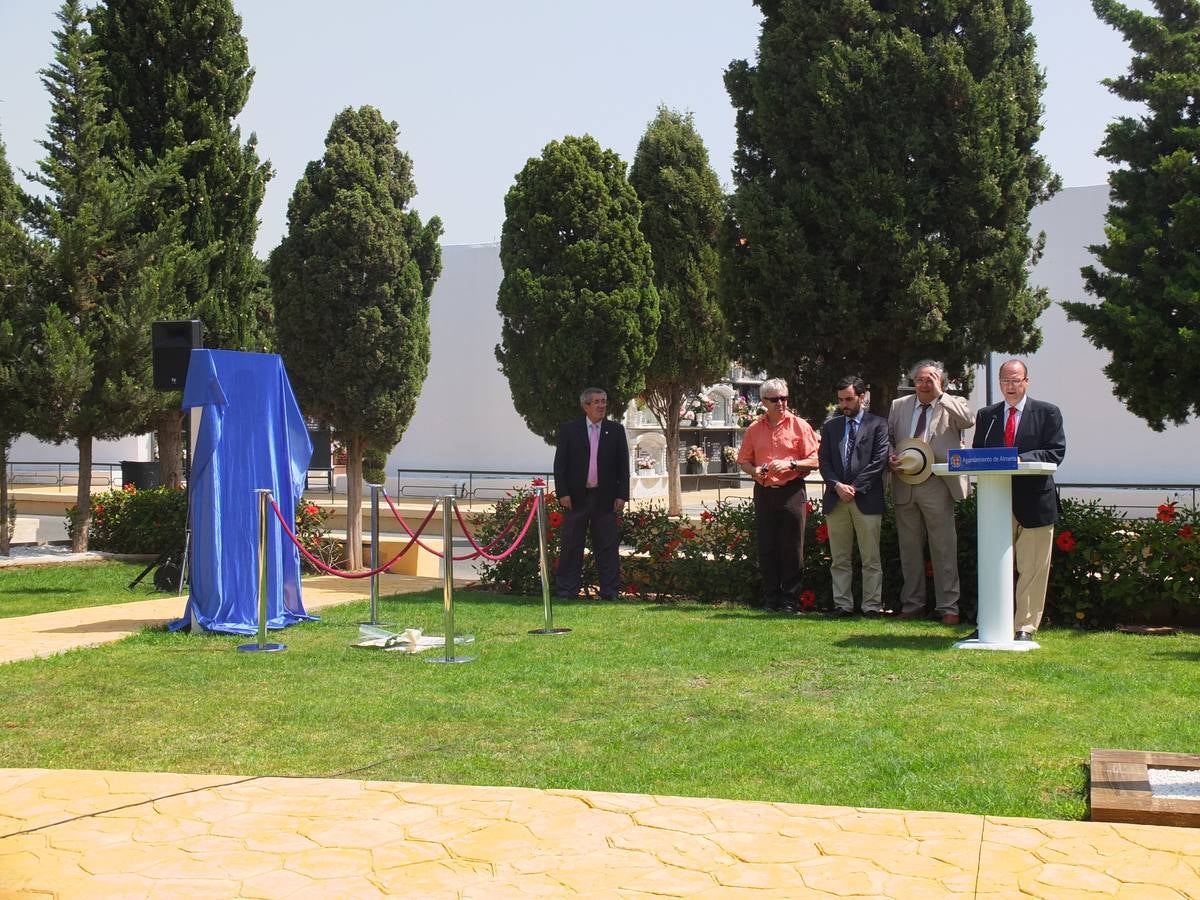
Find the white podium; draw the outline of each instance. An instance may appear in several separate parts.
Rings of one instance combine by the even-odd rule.
[[[958,649],[998,650],[1022,652],[1040,648],[1036,641],[1014,641],[1014,617],[1012,511],[1010,478],[1032,475],[1048,475],[1058,470],[1055,463],[1021,461],[1016,469],[993,469],[968,472],[950,472],[947,463],[934,464],[931,469],[936,476],[957,477],[965,474],[977,478],[977,506],[978,638],[959,641],[953,645]]]

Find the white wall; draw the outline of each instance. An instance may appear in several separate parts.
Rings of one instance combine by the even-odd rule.
[[[1110,361],[1109,354],[1094,347],[1083,335],[1081,324],[1068,321],[1058,301],[1098,301],[1086,293],[1079,268],[1095,261],[1086,247],[1104,242],[1104,218],[1108,195],[1107,185],[1066,189],[1032,212],[1032,230],[1047,232],[1046,253],[1032,273],[1032,282],[1047,289],[1054,302],[1038,321],[1043,333],[1043,348],[1028,357],[1030,396],[1056,403],[1063,411],[1068,451],[1058,477],[1063,482],[1182,484],[1200,482],[1200,422],[1193,421],[1181,427],[1168,426],[1162,433],[1155,432],[1128,411],[1114,395],[1102,368]],[[977,377],[976,405],[983,404],[983,369]],[[994,356],[995,373],[1006,356]],[[994,400],[1001,399],[998,387],[993,385]]]
[[[57,445],[36,440],[29,435],[23,435],[15,441],[8,454],[8,459],[13,462],[78,463],[77,447],[73,441]],[[118,463],[122,461],[145,461],[151,459],[151,435],[126,436],[116,441],[93,441],[93,461],[97,463]]]
[[[547,471],[552,465],[553,449],[530,431],[514,408],[508,382],[500,370],[493,350],[500,339],[500,317],[495,304],[502,275],[498,244],[450,246],[443,247],[443,271],[431,297],[430,327],[432,348],[429,372],[412,421],[401,441],[389,456],[387,471],[390,478],[398,468],[431,468],[464,470]]]

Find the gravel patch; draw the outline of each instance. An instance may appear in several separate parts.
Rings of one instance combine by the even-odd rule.
[[[1158,768],[1148,768],[1147,772],[1152,796],[1163,799],[1200,800],[1200,769],[1185,770]]]

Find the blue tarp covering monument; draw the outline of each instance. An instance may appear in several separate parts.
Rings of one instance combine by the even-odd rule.
[[[282,362],[278,355],[215,350],[192,350],[182,408],[203,407],[189,482],[192,543],[190,594],[184,618],[170,624],[173,631],[197,624],[208,630],[246,634],[255,633],[258,622],[258,488],[269,488],[286,521],[293,522],[313,448]],[[268,507],[267,550],[268,627],[275,629],[315,617],[305,614],[301,597],[299,553]]]

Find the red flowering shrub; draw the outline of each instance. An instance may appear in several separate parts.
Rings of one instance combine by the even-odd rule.
[[[338,567],[344,560],[344,548],[342,542],[327,537],[329,529],[327,524],[333,510],[326,509],[312,502],[298,504],[293,531],[301,544],[310,553],[322,561],[328,567]],[[321,571],[301,554],[300,558],[302,570],[309,573]]]
[[[1118,623],[1175,621],[1195,607],[1200,594],[1200,542],[1188,538],[1200,524],[1196,510],[1179,509],[1174,501],[1160,505],[1152,519],[1130,519],[1114,509],[1091,502],[1064,500],[1055,538],[1056,551],[1051,566],[1047,596],[1046,617],[1056,623],[1088,628],[1109,627]]]
[[[1112,508],[1066,499],[1057,525],[1044,622],[1085,628],[1109,627],[1119,622],[1172,621],[1195,609],[1200,595],[1200,513],[1165,502],[1154,518],[1129,520]],[[695,518],[670,518],[658,504],[623,514],[621,526],[624,593],[652,600],[690,599],[702,602],[757,604],[761,598],[757,562],[757,541],[753,505],[746,500],[723,501]],[[831,606],[828,531],[819,500],[809,501],[799,605],[804,610]],[[976,504],[974,495],[956,504],[962,615],[974,617],[977,581]],[[539,594],[536,536],[532,534],[507,563],[485,566],[481,578],[487,585],[522,593]],[[893,510],[888,506],[880,529],[885,597],[897,595],[902,584]],[[480,536],[491,540],[516,513],[528,490],[505,499],[480,526]],[[549,546],[553,570],[558,554],[557,525],[552,524]],[[584,585],[596,585],[590,554],[585,556]],[[860,574],[855,564],[853,593],[860,595]],[[926,585],[932,603],[934,588],[932,576]],[[550,497],[551,523],[558,503]]]
[[[541,578],[538,555],[539,542],[536,519],[519,547],[504,559],[494,562],[482,561],[479,568],[479,579],[481,584],[500,591],[521,594],[541,594]],[[498,502],[493,510],[473,518],[472,532],[482,547],[503,535],[498,545],[489,552],[496,554],[509,548],[526,522],[534,496],[534,487],[544,487],[544,479],[535,478],[528,487],[517,488]],[[554,492],[545,492],[547,524],[547,551],[552,593],[554,589],[553,573],[557,571],[561,528],[565,514]],[[589,549],[585,550],[582,585],[596,584],[595,567]]]
[[[139,491],[131,485],[92,495],[89,549],[119,553],[140,554],[183,553],[187,500],[186,491],[165,487],[157,487]],[[66,523],[68,534],[74,534],[76,510],[73,506],[68,512]]]

